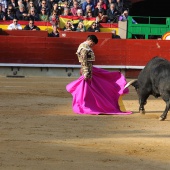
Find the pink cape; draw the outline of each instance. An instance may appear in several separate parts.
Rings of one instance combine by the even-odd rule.
[[[117,71],[112,72],[102,69],[94,67],[93,68],[93,75],[91,81],[89,78],[86,82],[84,79],[84,76],[79,77],[78,79],[70,83],[66,86],[66,90],[70,93],[72,94],[73,98],[72,106],[75,113],[82,114],[97,114],[95,115],[102,114],[130,114],[133,112],[127,111],[122,111],[119,104],[121,99],[120,98],[123,94],[127,94],[129,92],[128,88],[124,89],[125,84],[127,83],[125,78],[124,75]]]

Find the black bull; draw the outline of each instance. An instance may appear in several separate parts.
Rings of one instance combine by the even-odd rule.
[[[137,80],[133,80],[133,81],[128,83],[126,86],[127,87],[130,85],[134,86],[137,92],[139,99],[139,112],[145,113],[144,105],[147,103],[147,100],[150,95],[152,95],[157,98],[161,96],[164,101],[165,101],[166,105],[165,109],[163,113],[160,117],[159,120],[165,120],[167,116],[167,114],[170,108],[170,62],[167,60],[163,58],[158,57],[154,57],[154,58],[150,60],[144,68],[139,74]]]

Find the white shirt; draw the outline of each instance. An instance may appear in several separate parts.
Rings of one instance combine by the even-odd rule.
[[[20,24],[13,25],[15,24],[13,23],[9,25],[7,29],[10,30],[22,30],[22,28]]]

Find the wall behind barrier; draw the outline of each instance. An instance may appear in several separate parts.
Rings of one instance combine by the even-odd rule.
[[[86,39],[88,33],[80,33],[76,33],[71,35],[68,34],[64,37],[58,38],[54,38],[43,36],[44,37],[36,36],[25,36],[3,35],[0,36],[0,63],[11,63],[34,64],[79,64],[77,59],[76,52],[78,45]],[[95,65],[111,65],[134,66],[144,66],[152,57],[157,56],[161,56],[170,60],[170,51],[169,49],[170,45],[170,41],[164,40],[157,40],[129,39],[131,40],[123,39],[112,39],[110,33],[95,33],[99,38],[99,42],[94,48],[94,50],[96,57]]]

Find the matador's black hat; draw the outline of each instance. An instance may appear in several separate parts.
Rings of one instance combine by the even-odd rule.
[[[98,43],[98,38],[94,35],[88,35],[88,37],[87,38],[91,40],[96,44]]]

